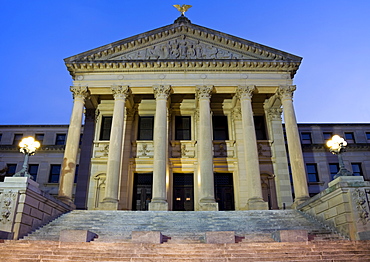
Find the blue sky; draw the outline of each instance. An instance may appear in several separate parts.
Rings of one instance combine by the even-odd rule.
[[[72,81],[62,59],[97,47],[172,23],[180,15],[172,4],[189,4],[194,6],[185,14],[193,23],[233,35],[303,57],[302,64],[294,80],[297,87],[294,97],[297,120],[301,123],[344,122],[349,123],[370,122],[370,1],[366,0],[345,1],[341,0],[268,0],[192,1],[180,2],[163,0],[159,1],[91,0],[66,0],[60,1],[34,0],[10,1],[0,0],[1,11],[0,22],[2,26],[0,32],[1,62],[0,69],[1,74],[0,81],[1,98],[0,109],[0,124],[68,124],[73,101],[69,88]]]

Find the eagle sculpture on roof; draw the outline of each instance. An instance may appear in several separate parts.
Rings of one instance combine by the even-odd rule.
[[[179,11],[179,13],[180,11],[183,16],[184,14],[188,9],[192,7],[192,5],[180,5],[182,6],[178,5],[172,5]]]

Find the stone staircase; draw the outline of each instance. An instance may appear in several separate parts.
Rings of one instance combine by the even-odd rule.
[[[366,262],[370,262],[370,241],[335,241],[319,242],[313,241],[289,243],[276,242],[266,243],[209,244],[148,244],[91,242],[85,243],[70,243],[51,241],[11,241],[7,240],[0,244],[0,261],[5,262],[85,262],[89,261],[114,262],[122,261],[139,262],[248,262],[266,261],[275,262],[284,261],[307,262],[319,261],[322,262],[353,262],[357,261]]]
[[[233,211],[222,211],[214,212],[210,211],[196,212],[126,211],[107,211],[95,210],[91,211],[81,210],[75,210],[60,217],[47,225],[24,237],[25,240],[42,240],[59,241],[59,235],[61,230],[88,230],[98,235],[94,242],[131,242],[131,231],[160,231],[165,237],[165,241],[172,244],[183,243],[204,243],[205,239],[205,233],[209,231],[235,231],[236,239],[237,242],[275,242],[271,237],[272,233],[278,230],[308,230],[310,240],[343,240],[343,237],[335,233],[330,229],[321,225],[298,211],[294,210]]]

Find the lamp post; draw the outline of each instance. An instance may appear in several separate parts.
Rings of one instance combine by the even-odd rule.
[[[326,144],[329,148],[330,152],[336,155],[338,155],[339,165],[339,169],[338,173],[334,176],[334,179],[340,176],[351,176],[353,175],[350,171],[346,169],[343,161],[342,154],[345,150],[347,145],[347,142],[341,137],[337,135],[334,135],[331,140],[327,141],[327,144]]]
[[[29,174],[28,169],[28,164],[29,156],[34,155],[36,151],[40,146],[40,144],[37,140],[36,142],[33,137],[26,137],[28,138],[23,138],[19,144],[20,150],[21,153],[25,154],[25,157],[22,169],[20,171],[13,175],[13,177],[27,177],[32,179],[32,176]]]

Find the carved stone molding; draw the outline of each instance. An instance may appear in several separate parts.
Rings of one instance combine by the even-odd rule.
[[[171,90],[171,89],[170,85],[154,85],[153,87],[154,95],[156,99],[167,99],[169,97]]]
[[[18,193],[11,190],[7,190],[2,193],[1,209],[0,220],[2,224],[8,224],[12,223],[12,218],[14,215],[15,210],[16,206],[16,200]]]
[[[358,212],[358,216],[359,218],[357,222],[362,222],[363,225],[365,225],[370,222],[370,217],[369,212],[370,206],[367,200],[365,191],[362,189],[355,189],[352,193],[353,200],[356,206],[357,212]]]
[[[112,86],[111,88],[113,95],[114,99],[125,99],[129,96],[130,92],[129,86],[127,85],[121,85],[117,86]]]
[[[88,98],[89,94],[89,92],[87,86],[71,86],[70,89],[71,93],[72,91],[73,99],[74,99],[81,98],[79,99],[84,99]]]
[[[256,88],[254,85],[251,85],[247,86],[238,86],[236,92],[237,96],[242,100],[246,99],[250,100],[252,98],[253,94],[253,93]]]
[[[278,90],[278,95],[279,95],[281,99],[291,99],[293,98],[293,94],[296,89],[296,86],[294,85],[288,85],[284,86],[280,86]]]
[[[271,120],[282,120],[281,114],[282,116],[282,110],[283,112],[282,108],[270,108],[266,110],[268,118]]]
[[[213,86],[211,85],[200,85],[196,86],[196,95],[197,99],[210,99],[213,90]]]

